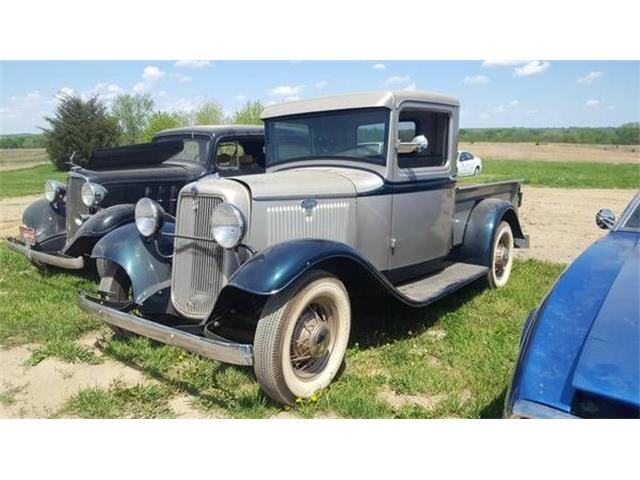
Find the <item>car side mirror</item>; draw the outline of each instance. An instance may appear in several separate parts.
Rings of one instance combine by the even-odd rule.
[[[404,142],[398,141],[396,146],[398,153],[403,154],[408,154],[416,152],[420,153],[426,151],[428,147],[428,142],[427,138],[423,135],[419,135],[414,138],[411,142]]]
[[[595,221],[597,226],[602,229],[612,229],[615,224],[616,220],[614,213],[609,209],[602,209],[597,212]]]

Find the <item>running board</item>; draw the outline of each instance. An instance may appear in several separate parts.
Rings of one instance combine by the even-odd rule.
[[[489,267],[459,262],[449,265],[441,271],[410,283],[406,283],[396,288],[398,292],[412,302],[425,305],[441,298],[463,287],[484,275],[489,271]]]

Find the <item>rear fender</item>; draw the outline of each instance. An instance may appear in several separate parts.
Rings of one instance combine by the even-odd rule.
[[[76,257],[90,252],[99,239],[123,225],[134,222],[135,205],[131,204],[122,204],[113,206],[103,209],[92,215],[81,225],[72,238],[68,240],[63,252],[67,255]]]
[[[65,205],[62,201],[52,203],[44,198],[32,202],[24,211],[22,218],[22,224],[34,230],[37,242],[34,248],[38,250],[47,251],[60,251],[64,246],[66,239],[66,210]]]
[[[491,266],[491,256],[493,240],[496,229],[502,221],[507,221],[511,227],[515,239],[519,241],[526,241],[526,237],[523,232],[514,206],[508,201],[495,198],[489,198],[479,202],[471,212],[466,226],[461,249],[459,253],[460,261],[487,266]]]
[[[150,238],[143,237],[138,231],[135,223],[129,223],[114,230],[107,234],[98,241],[94,247],[91,256],[95,259],[104,259],[117,264],[125,271],[131,281],[134,301],[143,307],[144,313],[165,313],[170,295],[170,287],[173,246],[173,238],[163,234],[174,234],[175,226],[174,222],[165,222],[160,233]]]

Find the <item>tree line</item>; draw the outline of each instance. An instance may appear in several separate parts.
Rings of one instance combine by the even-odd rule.
[[[464,142],[528,142],[540,144],[545,143],[571,143],[594,144],[625,145],[640,145],[640,122],[625,123],[618,127],[579,127],[557,128],[489,128],[460,129],[459,136],[459,141]]]
[[[228,123],[239,124],[261,124],[260,115],[264,107],[259,101],[249,101],[227,119],[220,104],[214,101],[204,102],[188,113],[169,112],[156,110],[153,98],[149,95],[135,95],[125,94],[115,98],[110,109],[97,97],[86,99],[72,95],[66,95],[62,97],[53,116],[44,118],[50,125],[43,129],[44,146],[52,163],[60,170],[68,169],[69,158],[73,152],[77,153],[77,163],[82,165],[96,149],[112,147],[135,143],[149,142],[157,132],[167,129],[195,125],[212,125]]]

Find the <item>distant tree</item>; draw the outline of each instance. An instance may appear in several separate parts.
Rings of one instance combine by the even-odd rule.
[[[46,140],[46,148],[50,161],[60,170],[68,169],[67,163],[72,153],[77,152],[79,156],[78,163],[82,164],[88,160],[96,149],[116,146],[119,134],[118,124],[114,118],[108,115],[106,107],[99,101],[97,97],[93,97],[86,101],[76,96],[66,95],[60,101],[53,117],[44,117],[51,127],[42,129]]]
[[[259,101],[249,101],[241,108],[235,112],[232,119],[232,123],[237,124],[251,124],[260,125],[263,123],[260,117],[264,108],[263,104]]]
[[[160,112],[154,112],[150,117],[148,121],[147,126],[141,135],[141,140],[145,142],[151,141],[154,135],[160,131],[166,129],[184,126],[187,122],[185,118],[178,113]]]
[[[129,144],[142,141],[142,133],[147,127],[150,118],[154,109],[154,102],[150,94],[138,95],[125,94],[116,97],[111,108],[112,114],[116,119],[121,131],[120,144]]]
[[[221,105],[215,101],[210,101],[201,104],[190,116],[189,121],[190,125],[215,125],[224,123],[224,116]]]

